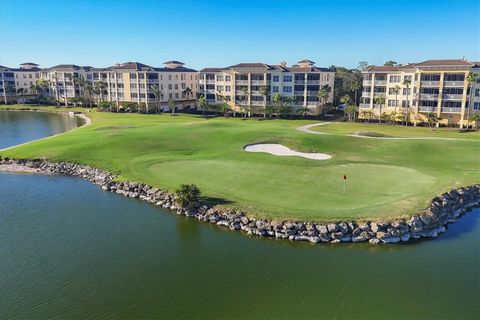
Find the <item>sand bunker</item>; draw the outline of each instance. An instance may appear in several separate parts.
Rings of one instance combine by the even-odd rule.
[[[248,152],[262,152],[267,153],[278,156],[297,156],[309,159],[316,160],[326,160],[331,158],[331,156],[327,154],[319,153],[305,153],[292,150],[280,144],[256,144],[252,145],[247,145],[244,149]]]

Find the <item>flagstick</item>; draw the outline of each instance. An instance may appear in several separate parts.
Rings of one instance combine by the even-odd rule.
[[[343,183],[343,194],[347,193],[346,192],[346,181],[344,178]]]

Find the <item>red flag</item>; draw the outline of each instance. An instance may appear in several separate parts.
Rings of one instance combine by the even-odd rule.
[[[343,177],[344,180],[347,180],[347,176],[345,174]]]

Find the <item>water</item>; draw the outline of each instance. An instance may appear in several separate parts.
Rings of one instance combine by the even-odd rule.
[[[316,318],[480,318],[480,208],[467,214],[437,239],[401,245],[372,246],[367,244],[323,245],[255,238],[182,217],[137,200],[106,192],[83,180],[71,177],[0,173],[0,318]]]
[[[58,114],[39,112],[34,112],[20,111],[16,112],[10,111],[0,111],[0,149],[8,147],[33,140],[39,139],[45,137],[73,129],[80,125],[82,120],[75,117],[62,114]]]

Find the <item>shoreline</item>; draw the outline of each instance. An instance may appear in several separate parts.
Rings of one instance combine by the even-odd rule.
[[[73,131],[87,126],[92,123],[92,119],[83,113],[73,113],[74,116],[83,120],[84,122],[83,124],[74,128],[70,130],[57,133],[56,134],[37,139],[28,141],[23,143],[8,147],[1,149],[0,148],[0,152],[5,151],[21,146],[34,142],[43,140],[58,136],[58,135]],[[4,110],[10,112],[36,112],[45,113],[58,114],[69,115],[69,112],[56,112],[39,110],[27,109],[23,110],[19,109],[14,109],[2,108],[0,111]]]
[[[414,239],[427,238],[433,238],[446,231],[446,226],[454,222],[473,207],[480,205],[480,184],[453,189],[432,199],[430,204],[422,213],[414,215],[407,219],[403,218],[393,218],[389,221],[371,221],[363,222],[350,220],[325,223],[317,223],[309,221],[271,220],[253,218],[240,211],[212,207],[202,203],[193,203],[186,207],[181,208],[175,202],[175,195],[142,183],[126,181],[116,181],[115,176],[106,171],[88,166],[64,162],[57,163],[44,160],[9,159],[0,157],[0,171],[46,174],[59,174],[79,177],[85,179],[98,186],[103,190],[120,194],[132,198],[137,198],[163,208],[174,210],[180,215],[215,224],[233,230],[241,231],[250,235],[297,241],[308,241],[312,243],[368,242],[372,244],[408,242]]]

